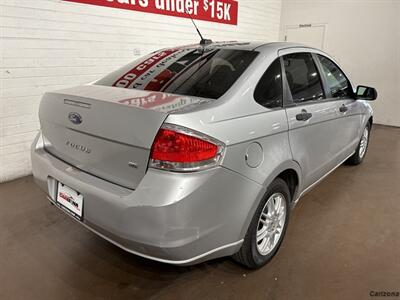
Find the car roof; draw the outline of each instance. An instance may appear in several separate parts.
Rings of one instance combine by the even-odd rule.
[[[194,44],[177,47],[180,49],[193,49],[197,48],[202,47],[209,49],[221,49],[223,48],[236,50],[259,51],[259,52],[268,51],[277,51],[288,48],[299,48],[297,47],[306,48],[313,48],[299,43],[283,42],[268,42],[270,43],[262,42],[258,42],[228,41],[222,41],[220,42],[212,42],[204,46],[198,44]]]

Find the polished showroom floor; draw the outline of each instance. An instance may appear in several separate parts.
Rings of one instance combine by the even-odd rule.
[[[252,271],[244,269],[227,257],[191,267],[176,267],[150,261],[128,254],[90,232],[49,204],[45,196],[28,177],[0,185],[0,299],[203,299],[371,299],[370,291],[400,291],[400,128],[374,126],[372,140],[365,162],[357,167],[342,166],[305,197],[294,210],[286,237],[278,254],[272,262],[260,270]]]

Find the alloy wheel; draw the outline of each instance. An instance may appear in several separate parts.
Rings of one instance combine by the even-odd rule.
[[[286,213],[286,201],[284,195],[280,193],[275,193],[271,195],[265,204],[260,216],[257,229],[256,238],[257,249],[260,254],[264,256],[267,255],[275,248],[279,241],[283,231],[285,225]]]
[[[364,156],[365,155],[368,143],[369,133],[368,127],[367,126],[364,130],[360,144],[359,151],[359,157],[362,159]]]

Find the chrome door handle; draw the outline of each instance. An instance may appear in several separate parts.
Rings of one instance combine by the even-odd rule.
[[[296,116],[296,120],[301,121],[305,121],[309,120],[312,116],[312,113],[308,113],[304,108],[299,115],[298,113]]]
[[[339,109],[340,112],[343,113],[344,113],[348,111],[348,107],[343,104]]]

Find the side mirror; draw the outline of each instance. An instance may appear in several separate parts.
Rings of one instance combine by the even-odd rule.
[[[363,86],[358,86],[356,92],[356,99],[358,99],[372,101],[376,100],[378,95],[376,89],[371,87]]]

